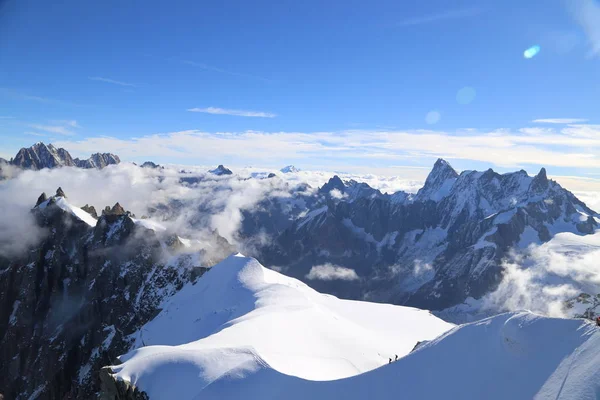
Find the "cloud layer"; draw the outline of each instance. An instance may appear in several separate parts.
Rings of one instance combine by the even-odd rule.
[[[186,110],[190,112],[195,112],[211,114],[218,115],[226,115],[246,117],[272,118],[277,116],[273,113],[242,110],[231,109],[227,109],[215,107],[209,107],[205,108],[193,108]]]
[[[470,160],[512,169],[534,166],[582,168],[600,170],[600,125],[582,124],[568,124],[557,129],[533,127],[526,127],[516,131],[508,130],[481,131],[469,129],[452,133],[429,130],[404,131],[356,130],[333,132],[267,132],[255,131],[211,133],[195,130],[149,135],[128,139],[105,137],[91,137],[79,142],[63,141],[56,144],[70,150],[84,154],[99,151],[108,151],[118,154],[124,159],[131,159],[143,155],[147,158],[159,157],[185,161],[201,159],[216,163],[235,158],[237,165],[256,164],[267,166],[284,165],[300,161],[321,170],[325,164],[342,168],[360,165],[388,166],[400,164],[404,161],[420,162],[440,157],[452,160]],[[225,113],[232,110],[213,109],[213,113]],[[197,109],[203,112],[210,109]],[[237,111],[242,114],[251,112]]]

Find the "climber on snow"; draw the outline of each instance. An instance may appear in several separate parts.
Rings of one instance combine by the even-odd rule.
[[[599,315],[596,319],[596,323],[598,327],[599,326],[600,328],[600,317]]]

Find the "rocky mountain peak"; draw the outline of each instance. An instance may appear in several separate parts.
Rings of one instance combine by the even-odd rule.
[[[329,193],[333,190],[336,189],[343,193],[344,193],[346,187],[344,183],[338,175],[335,175],[331,178],[330,178],[328,182],[319,189],[320,194],[321,193]]]
[[[217,175],[231,175],[234,173],[229,169],[227,168],[223,165],[218,165],[217,169],[209,170],[210,173]]]
[[[38,198],[35,206],[37,207],[38,206],[44,202],[47,201],[48,198],[45,192],[43,192]]]
[[[56,196],[58,197],[62,197],[66,198],[67,197],[65,193],[64,192],[60,186],[56,191]]]
[[[540,172],[534,177],[531,183],[530,188],[534,193],[539,193],[544,191],[548,189],[549,185],[549,181],[547,177],[546,169],[545,168],[541,168]]]
[[[289,165],[279,170],[283,173],[295,173],[301,171],[293,165]]]
[[[84,206],[80,208],[85,211],[93,217],[97,219],[98,217],[95,207],[87,204]]]
[[[126,215],[126,212],[122,206],[117,202],[112,208],[110,206],[106,206],[102,213],[103,216],[107,215],[114,216]]]
[[[10,164],[26,169],[39,170],[45,168],[55,168],[65,166],[74,166],[82,168],[103,168],[109,165],[121,163],[119,157],[109,153],[95,153],[88,160],[73,159],[68,151],[62,148],[57,148],[51,144],[46,145],[41,141],[28,148],[22,148],[11,161]]]
[[[423,187],[418,192],[415,199],[422,201],[429,200],[437,201],[446,196],[449,192],[459,175],[451,166],[448,162],[440,158],[435,163],[432,170],[428,176]]]

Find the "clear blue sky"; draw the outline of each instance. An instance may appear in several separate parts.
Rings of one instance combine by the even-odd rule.
[[[218,141],[217,131],[248,137],[246,131],[265,132],[265,165],[284,161],[276,157],[289,158],[297,136],[271,137],[277,132],[314,134],[294,162],[306,165],[356,166],[427,165],[438,155],[453,159],[462,168],[490,165],[509,168],[527,163],[524,154],[502,165],[503,153],[489,159],[464,154],[459,150],[446,151],[447,144],[441,142],[439,152],[425,145],[403,148],[401,141],[420,137],[419,129],[433,130],[451,138],[451,147],[462,145],[452,138],[469,134],[484,141],[481,152],[506,151],[506,145],[494,141],[493,135],[510,135],[509,146],[518,146],[520,151],[542,146],[546,153],[530,162],[534,167],[554,160],[553,154],[565,154],[553,137],[574,137],[591,139],[567,150],[573,160],[587,157],[592,161],[570,163],[569,159],[555,162],[558,172],[583,174],[600,172],[600,160],[593,154],[599,144],[600,58],[600,15],[597,0],[533,0],[273,1],[67,1],[0,0],[0,131],[3,157],[38,140],[60,142],[77,154],[98,146],[101,151],[121,151],[128,160],[151,158],[164,162],[212,163],[219,158],[218,152],[202,153],[204,140]],[[349,132],[346,142],[361,142],[346,154],[343,141],[333,144],[320,132]],[[172,146],[162,155],[133,139],[160,133],[155,146]],[[190,130],[206,132],[186,146],[186,140],[169,137],[168,133]],[[387,142],[386,137],[372,132],[412,132]],[[530,60],[523,56],[524,50],[538,44],[542,50]],[[531,121],[560,118],[588,120],[569,121],[572,125]],[[540,146],[530,139],[522,143],[517,137],[537,135],[544,138]],[[261,157],[240,155],[239,163],[258,163]],[[244,115],[253,112],[260,116],[225,115],[235,110]],[[199,152],[200,161],[185,153],[193,150]],[[368,146],[372,150],[368,155],[358,153]],[[226,151],[221,158],[235,162]],[[343,156],[331,156],[340,148]],[[523,133],[522,128],[541,131]],[[196,108],[205,112],[187,111]]]

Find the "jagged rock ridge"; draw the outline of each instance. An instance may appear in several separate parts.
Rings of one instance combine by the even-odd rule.
[[[88,206],[86,212],[68,204],[65,193],[60,187],[52,198],[42,194],[32,212],[37,224],[47,234],[40,243],[23,254],[10,260],[0,257],[0,392],[9,399],[93,398],[98,389],[98,370],[128,350],[130,344],[127,336],[156,315],[160,301],[191,280],[202,274],[206,269],[188,254],[179,254],[163,244],[163,239],[157,233],[136,221],[118,203],[96,220],[95,210]]]
[[[66,166],[74,166],[82,168],[96,168],[100,169],[110,165],[119,164],[120,160],[118,156],[108,153],[95,153],[88,160],[73,159],[67,150],[60,148],[55,148],[52,144],[46,145],[41,141],[28,148],[22,148],[9,164],[25,169],[29,169],[38,170],[46,168],[54,168]]]

